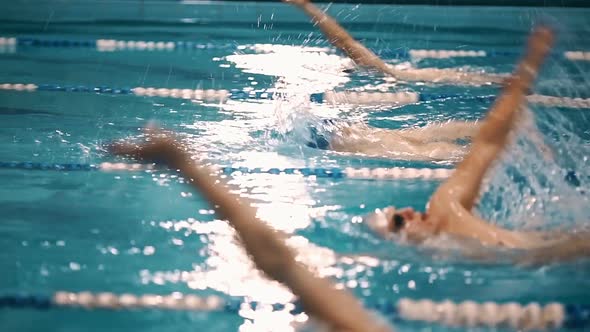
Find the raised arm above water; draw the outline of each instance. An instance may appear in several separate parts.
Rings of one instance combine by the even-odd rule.
[[[149,137],[143,145],[126,144],[116,144],[111,147],[113,153],[121,155],[131,156],[137,159],[162,162],[172,169],[178,170],[189,184],[203,195],[215,207],[219,216],[227,220],[239,235],[243,245],[257,267],[270,277],[286,285],[300,300],[307,312],[339,331],[386,331],[383,327],[365,310],[357,299],[347,291],[336,289],[329,280],[315,276],[304,266],[296,261],[293,252],[285,245],[283,236],[265,224],[256,217],[256,210],[238,196],[229,192],[225,187],[223,180],[213,175],[210,170],[200,165],[187,154],[180,144],[176,142],[171,134],[149,128]]]

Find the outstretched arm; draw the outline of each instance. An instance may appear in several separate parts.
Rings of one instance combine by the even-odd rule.
[[[347,54],[357,65],[375,69],[391,75],[391,69],[387,64],[371,51],[357,41],[343,28],[332,18],[313,4],[310,0],[284,0],[282,1],[296,5],[304,11],[321,30],[332,44]]]
[[[545,265],[550,263],[570,261],[590,256],[590,234],[587,230],[567,236],[555,242],[522,252],[517,258],[517,262],[524,265]]]
[[[458,84],[481,84],[498,83],[501,78],[497,75],[489,75],[457,71],[452,69],[442,69],[428,68],[405,70],[400,70],[387,64],[375,54],[355,39],[331,17],[317,7],[309,0],[284,0],[282,1],[296,5],[304,11],[321,30],[328,39],[330,43],[341,50],[349,56],[357,65],[377,70],[400,80],[410,81],[450,82]]]
[[[454,120],[445,122],[433,124],[420,128],[410,129],[406,129],[398,131],[399,135],[408,138],[418,140],[423,142],[440,141],[452,141],[464,138],[474,137],[478,131],[480,126],[480,122],[474,121],[458,121]]]
[[[444,184],[440,186],[435,195],[454,195],[469,212],[473,206],[478,195],[483,178],[487,170],[498,157],[508,142],[510,133],[526,100],[524,95],[529,89],[544,59],[550,50],[553,38],[552,32],[548,28],[540,27],[535,30],[529,40],[527,51],[512,77],[508,79],[502,92],[489,112],[481,126],[475,138],[470,152],[458,166],[453,174]]]
[[[306,267],[296,262],[294,254],[285,244],[281,236],[257,218],[255,209],[235,195],[225,189],[221,179],[212,175],[210,171],[202,167],[187,154],[171,135],[150,129],[150,137],[144,145],[116,144],[111,149],[115,154],[131,156],[139,159],[161,161],[172,169],[177,169],[191,186],[202,193],[205,198],[215,207],[218,214],[229,222],[239,235],[246,250],[258,268],[274,279],[288,286],[294,294],[298,296],[306,311],[323,321],[340,330],[355,331],[376,331],[380,328],[354,296],[346,291],[335,289],[330,281],[313,275]]]

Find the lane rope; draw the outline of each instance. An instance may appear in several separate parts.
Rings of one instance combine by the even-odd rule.
[[[441,324],[449,326],[478,327],[504,327],[529,330],[534,329],[582,328],[590,326],[590,307],[583,305],[572,305],[557,303],[542,304],[535,302],[524,304],[512,302],[505,303],[464,301],[457,303],[448,300],[441,302],[403,298],[398,301],[392,301],[384,299],[365,303],[367,308],[378,311],[393,320],[407,320]],[[252,309],[269,308],[275,311],[287,311],[293,314],[303,313],[302,307],[297,303],[275,304],[267,304],[255,302],[246,302],[241,298],[224,299],[216,295],[202,296],[191,294],[174,293],[167,295],[145,294],[139,295],[104,292],[99,293],[58,291],[51,295],[39,294],[10,294],[0,295],[0,308],[9,309],[30,309],[43,310],[63,308],[80,308],[88,310],[158,310],[191,311],[216,311],[236,314],[246,306]]]
[[[404,180],[416,179],[438,181],[446,179],[452,175],[453,169],[447,168],[406,168],[402,167],[382,168],[357,168],[349,167],[343,168],[307,167],[291,168],[257,167],[253,168],[237,166],[208,166],[214,173],[232,176],[251,174],[296,175],[307,177],[340,179],[341,178],[369,180]],[[0,169],[40,171],[61,171],[65,172],[90,171],[115,172],[150,172],[164,169],[158,168],[153,164],[129,163],[118,163],[104,162],[96,164],[74,163],[53,163],[31,162],[0,162]],[[575,187],[581,186],[581,179],[574,170],[567,170],[564,175],[564,181]]]
[[[233,43],[201,43],[189,41],[164,41],[134,40],[100,39],[56,39],[32,37],[13,37],[1,36],[0,41],[0,49],[4,48],[16,51],[16,46],[25,47],[75,48],[95,49],[100,52],[131,51],[193,51],[216,50],[228,50],[232,49],[240,51],[249,50],[260,52],[271,52],[280,47],[290,45],[274,44],[237,45]],[[424,59],[440,59],[476,57],[512,57],[519,56],[518,52],[486,50],[461,50],[413,49],[387,50],[375,50],[380,56],[388,58],[398,58],[419,60]],[[590,61],[590,52],[581,50],[570,50],[554,53],[553,56],[573,61]],[[327,48],[322,48],[323,52],[335,53],[335,49]]]
[[[132,95],[142,97],[151,97],[172,98],[222,103],[228,100],[270,100],[282,98],[284,94],[268,90],[243,90],[187,89],[176,89],[148,87],[121,87],[51,84],[13,83],[0,83],[0,90],[26,92],[44,91],[49,92],[90,93],[113,95]],[[489,95],[473,96],[461,94],[429,94],[406,91],[398,92],[363,92],[347,91],[341,92],[328,91],[321,93],[313,93],[308,97],[311,102],[319,103],[365,105],[392,105],[399,106],[419,103],[452,100],[473,100],[483,102],[489,102],[495,99],[496,95]],[[550,107],[559,107],[577,109],[590,109],[590,98],[579,98],[550,96],[534,94],[526,97],[530,103]]]
[[[236,49],[236,43],[200,43],[189,41],[155,41],[133,40],[99,39],[56,39],[29,37],[0,37],[0,46],[14,47],[15,51],[17,47],[75,48],[92,49],[101,52],[128,51],[190,51],[219,50]]]
[[[454,50],[432,49],[385,49],[377,50],[371,50],[381,57],[387,59],[395,58],[398,59],[411,59],[415,60],[430,59],[468,58],[480,57],[482,58],[491,57],[518,57],[522,53],[511,51],[481,50]],[[238,50],[248,50],[260,53],[265,53],[280,52],[283,48],[291,45],[273,44],[254,44],[252,45],[242,45],[238,46]],[[590,61],[590,52],[579,50],[567,50],[569,51],[555,52],[550,56],[558,58],[574,61]],[[310,51],[322,52],[334,54],[339,52],[337,49],[328,47],[305,47]]]
[[[354,168],[350,167],[344,168],[324,168],[320,167],[314,168],[310,167],[290,168],[256,168],[225,166],[212,166],[211,168],[214,172],[226,175],[235,175],[251,174],[298,175],[306,177],[329,178],[372,179],[413,179],[436,180],[448,178],[453,170],[445,168],[403,168],[399,167],[389,168]],[[117,163],[105,162],[97,164],[71,163],[14,162],[0,162],[0,169],[59,171],[69,172],[74,171],[99,171],[110,172],[129,171],[133,172],[150,171],[157,170],[153,164],[128,163]]]

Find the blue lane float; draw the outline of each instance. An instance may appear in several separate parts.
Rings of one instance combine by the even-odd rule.
[[[542,304],[535,302],[524,304],[512,302],[505,303],[464,301],[457,303],[451,301],[435,302],[429,299],[417,300],[403,298],[398,301],[384,299],[364,302],[365,307],[379,312],[393,321],[419,321],[454,326],[475,327],[479,326],[492,327],[505,327],[522,330],[552,329],[567,328],[581,329],[590,327],[590,306],[575,304],[548,303]],[[225,299],[215,295],[203,296],[192,294],[173,293],[168,295],[146,294],[139,295],[125,294],[81,292],[77,293],[60,291],[53,294],[8,294],[0,295],[0,309],[25,310],[23,309],[39,310],[78,308],[89,310],[152,310],[218,312],[237,314],[246,306],[252,309],[268,308],[274,311],[286,311],[294,315],[305,312],[299,303],[269,303],[247,302],[244,298],[232,297]]]
[[[214,43],[202,43],[190,41],[153,41],[131,40],[99,39],[55,39],[32,37],[0,37],[0,46],[31,47],[60,48],[71,48],[92,49],[100,52],[127,51],[188,51],[221,50],[234,49],[238,46],[234,43],[212,44]]]
[[[32,162],[14,162],[0,162],[0,169],[9,169],[32,170],[42,170],[65,171],[92,171],[101,170],[100,165],[77,163],[54,163]]]

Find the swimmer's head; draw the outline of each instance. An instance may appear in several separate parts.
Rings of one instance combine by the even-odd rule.
[[[411,208],[396,209],[395,207],[391,206],[383,209],[378,209],[373,213],[364,218],[366,224],[375,232],[381,236],[387,238],[393,238],[396,234],[412,242],[420,242],[436,233],[436,226],[427,218],[427,214],[418,212]]]

